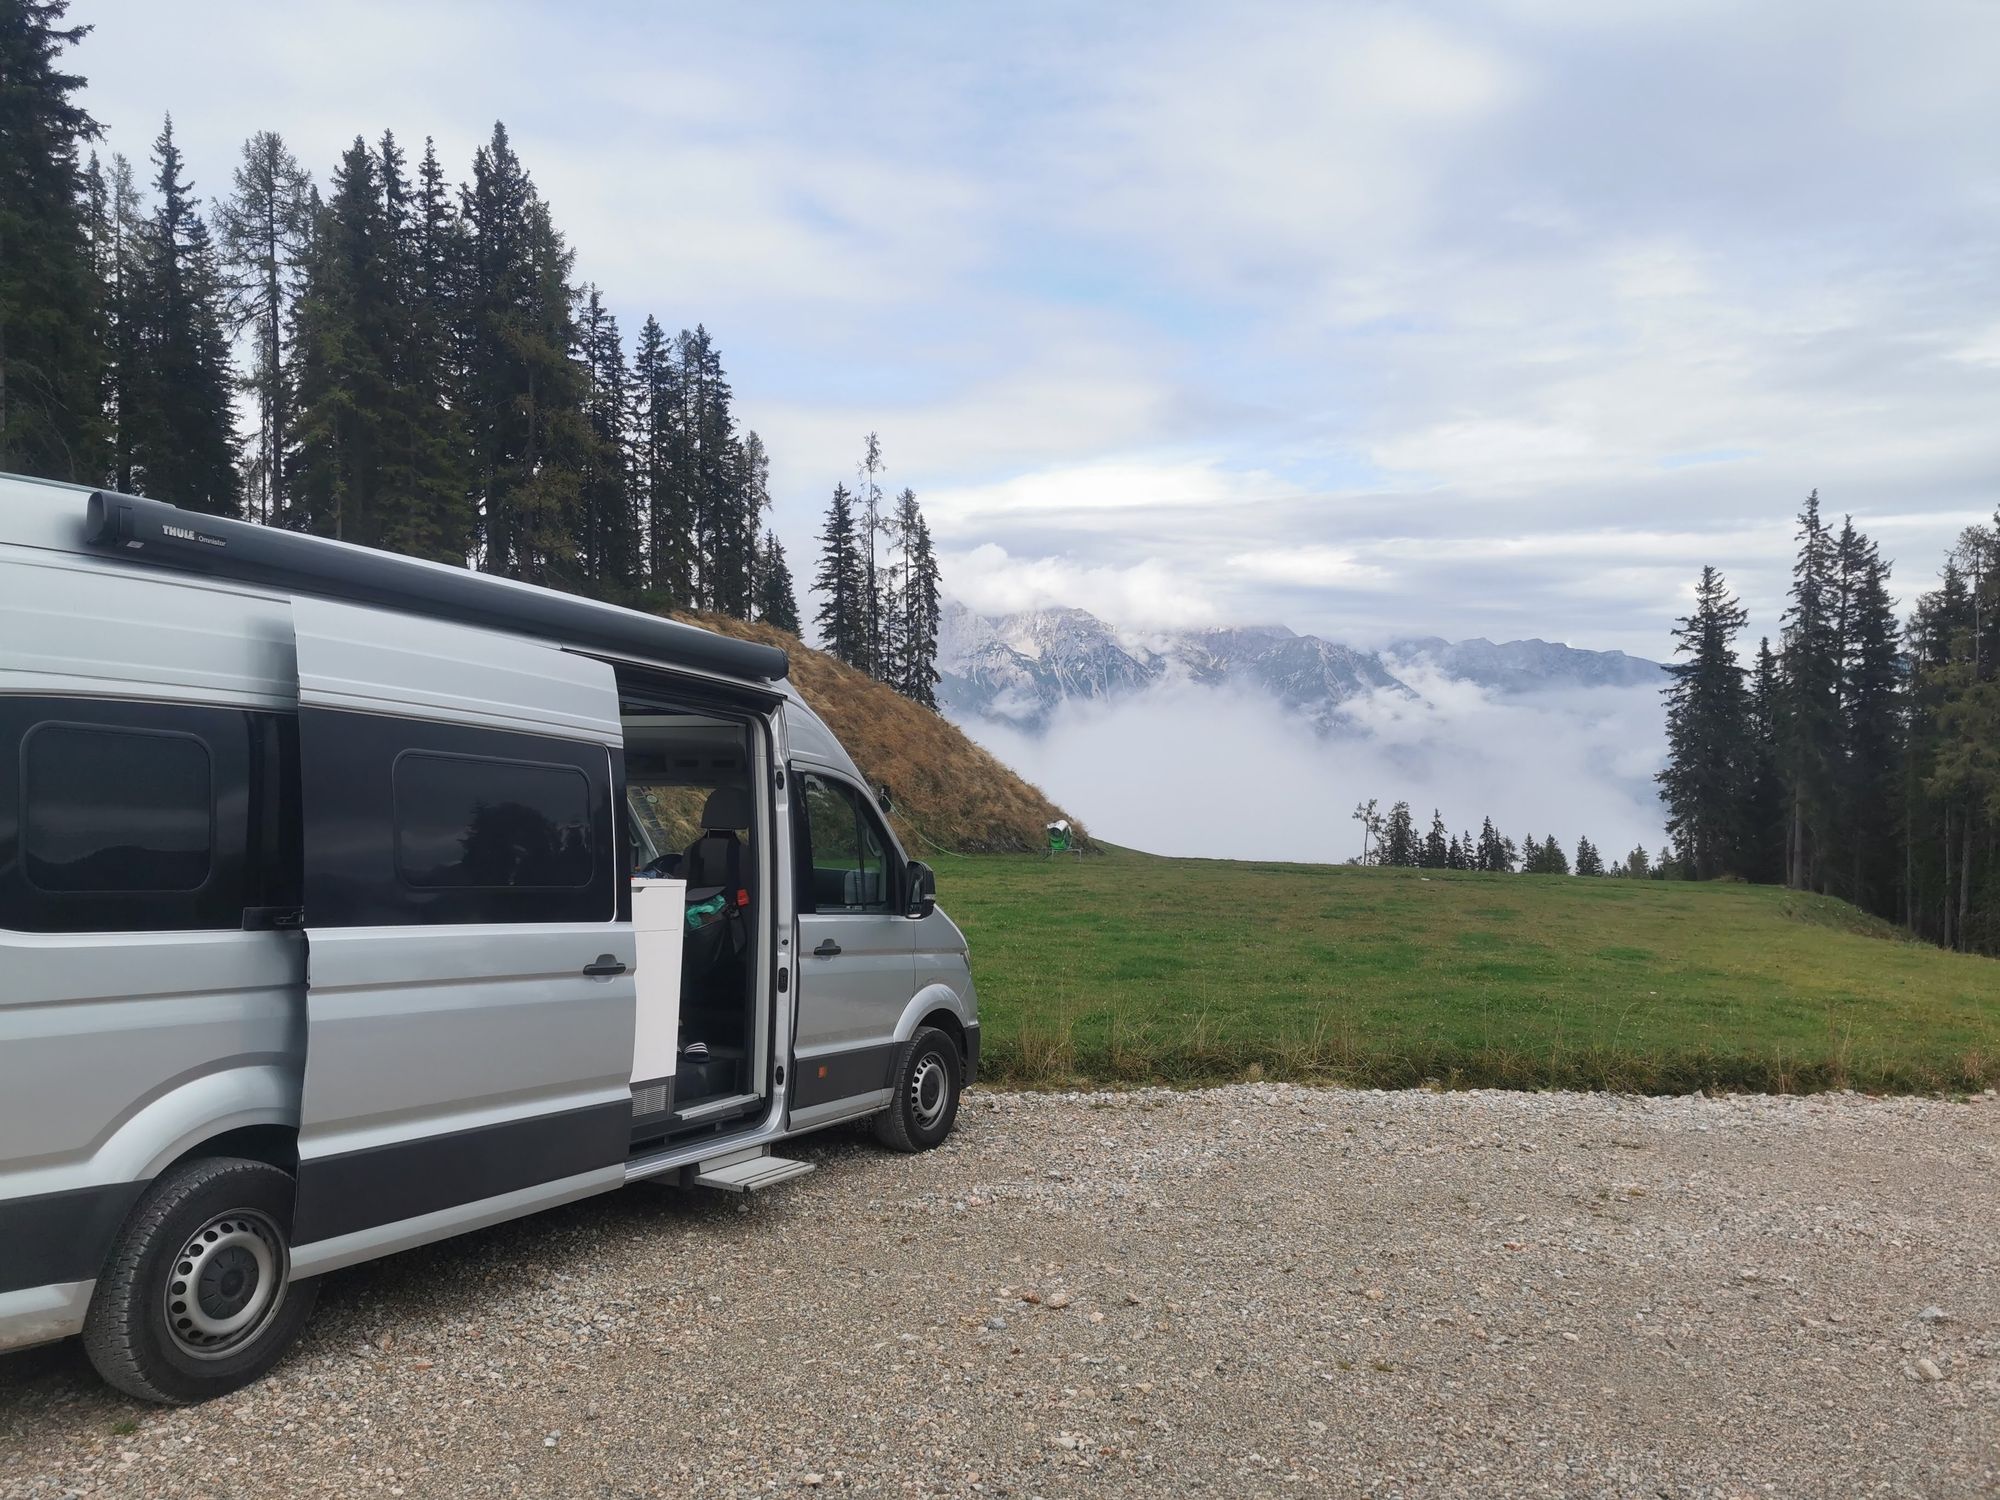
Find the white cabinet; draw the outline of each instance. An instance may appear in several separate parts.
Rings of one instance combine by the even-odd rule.
[[[631,1080],[635,1086],[657,1083],[674,1076],[677,1060],[686,884],[683,880],[636,878],[632,880],[633,924],[636,940],[636,969],[637,1007]]]

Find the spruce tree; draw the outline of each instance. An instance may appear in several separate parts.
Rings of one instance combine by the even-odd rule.
[[[766,530],[758,568],[756,618],[762,622],[795,635],[800,632],[800,622],[792,577],[783,547],[772,531]]]
[[[291,443],[291,312],[304,272],[316,208],[312,181],[277,133],[260,130],[245,142],[230,197],[217,205],[216,216],[232,329],[240,337],[248,334],[253,350],[248,373],[239,381],[255,402],[259,420],[244,478],[248,517],[269,524],[285,512],[285,471]]]
[[[1535,874],[1543,872],[1543,858],[1541,846],[1531,833],[1525,837],[1521,852],[1521,874]]]
[[[1420,862],[1421,842],[1415,830],[1408,802],[1399,800],[1391,808],[1382,836],[1382,856],[1381,863],[1396,867],[1415,867]]]
[[[1786,616],[1782,660],[1786,692],[1784,711],[1785,738],[1780,757],[1787,798],[1787,882],[1794,888],[1824,889],[1827,847],[1838,796],[1840,650],[1836,620],[1835,544],[1821,517],[1817,492],[1812,492],[1799,516],[1799,549]]]
[[[929,529],[913,490],[907,487],[898,495],[890,526],[892,564],[882,577],[881,601],[885,608],[878,634],[882,678],[906,696],[927,707],[935,708],[935,686],[939,679],[935,661],[941,617],[940,579]]]
[[[879,438],[872,430],[866,435],[863,458],[857,465],[855,499],[858,508],[857,523],[862,564],[862,625],[865,659],[862,665],[873,675],[883,678],[883,633],[884,599],[877,552],[877,541],[887,528],[882,509],[882,490],[879,478],[883,468]]]
[[[1778,884],[1784,881],[1787,813],[1779,760],[1784,733],[1783,717],[1786,694],[1779,660],[1766,637],[1760,640],[1750,695],[1750,720],[1745,748],[1743,815],[1735,867],[1749,881]]]
[[[100,236],[103,246],[97,258],[105,329],[105,366],[100,398],[103,426],[107,435],[106,476],[113,489],[130,494],[135,487],[132,445],[135,383],[142,374],[143,203],[128,159],[114,153],[106,182],[106,213]]]
[[[224,325],[224,291],[215,248],[187,180],[169,116],[154,146],[156,206],[142,228],[136,294],[127,310],[137,334],[137,366],[126,382],[132,409],[120,417],[128,427],[134,481],[149,497],[208,514],[234,516],[240,512],[240,489],[232,402],[234,383]]]
[[[682,398],[676,349],[656,317],[646,318],[634,354],[633,373],[636,410],[634,444],[635,486],[645,560],[645,592],[654,606],[680,610],[694,603],[693,520],[689,495],[680,483]]]
[[[1423,868],[1438,869],[1446,868],[1449,848],[1446,830],[1439,811],[1434,809],[1433,820],[1423,842],[1419,863]]]
[[[1742,842],[1746,772],[1745,755],[1750,739],[1750,704],[1733,641],[1748,617],[1715,568],[1704,567],[1693,612],[1679,620],[1675,632],[1677,661],[1667,668],[1671,680],[1663,691],[1667,704],[1668,765],[1657,775],[1661,799],[1668,804],[1670,832],[1691,854],[1701,879],[1725,874]]]
[[[575,538],[571,528],[579,507],[579,467],[591,440],[582,408],[585,375],[573,353],[575,292],[568,280],[573,257],[501,124],[496,122],[490,141],[475,154],[472,181],[461,190],[466,257],[461,284],[468,482],[477,525],[480,566],[487,572],[543,583],[575,579]]]
[[[579,478],[579,510],[574,525],[577,570],[592,592],[604,597],[623,598],[639,581],[632,484],[631,409],[634,395],[616,317],[605,308],[599,287],[587,287],[578,328],[579,349],[586,380],[584,404],[590,437]]]
[[[814,620],[820,631],[822,648],[847,664],[865,670],[866,626],[863,603],[864,566],[856,532],[852,497],[844,485],[836,485],[820,538],[821,553],[813,584],[823,600]]]
[[[1566,875],[1570,873],[1569,859],[1555,836],[1551,834],[1541,845],[1543,873]]]
[[[1840,876],[1841,893],[1857,904],[1887,918],[1896,915],[1899,856],[1896,799],[1901,780],[1900,753],[1903,734],[1902,657],[1895,609],[1887,588],[1887,567],[1873,542],[1855,530],[1849,517],[1840,536],[1838,569],[1842,584],[1840,681],[1842,766],[1840,833],[1846,848]]]
[[[0,469],[80,482],[96,482],[106,466],[101,388],[104,332],[90,236],[88,187],[79,148],[100,133],[95,120],[71,99],[85,81],[60,67],[59,56],[86,36],[89,27],[64,25],[68,0],[11,0],[0,8]]]
[[[1575,873],[1579,876],[1603,876],[1605,868],[1600,853],[1587,837],[1579,837],[1575,861]]]

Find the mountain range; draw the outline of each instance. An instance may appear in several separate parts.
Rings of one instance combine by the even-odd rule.
[[[1594,651],[1536,639],[1501,642],[1420,637],[1398,641],[1381,650],[1366,650],[1299,633],[1280,625],[1225,627],[1146,633],[1122,632],[1079,607],[1050,607],[988,617],[948,599],[943,606],[937,662],[939,706],[954,717],[998,720],[1039,732],[1063,703],[1121,698],[1172,681],[1268,694],[1324,734],[1339,731],[1341,705],[1371,691],[1420,696],[1403,678],[1432,672],[1501,694],[1613,686],[1658,685],[1662,665],[1618,651]]]

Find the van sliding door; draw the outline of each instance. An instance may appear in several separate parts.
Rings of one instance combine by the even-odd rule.
[[[307,599],[295,599],[309,997],[294,1264],[303,1275],[592,1192],[621,1182],[629,1132],[635,957],[613,802],[622,756],[617,689],[606,664],[508,635]]]

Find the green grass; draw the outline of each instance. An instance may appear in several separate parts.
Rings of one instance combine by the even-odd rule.
[[[970,940],[983,1017],[983,1072],[995,1081],[1019,1084],[1194,1082],[1253,1077],[1406,1085],[1606,1088],[1650,1092],[1715,1090],[1952,1092],[2000,1085],[2000,963],[1899,940],[1894,929],[1839,902],[1770,888],[1167,859],[1116,851],[1084,861],[995,855],[938,861],[941,898]]]

